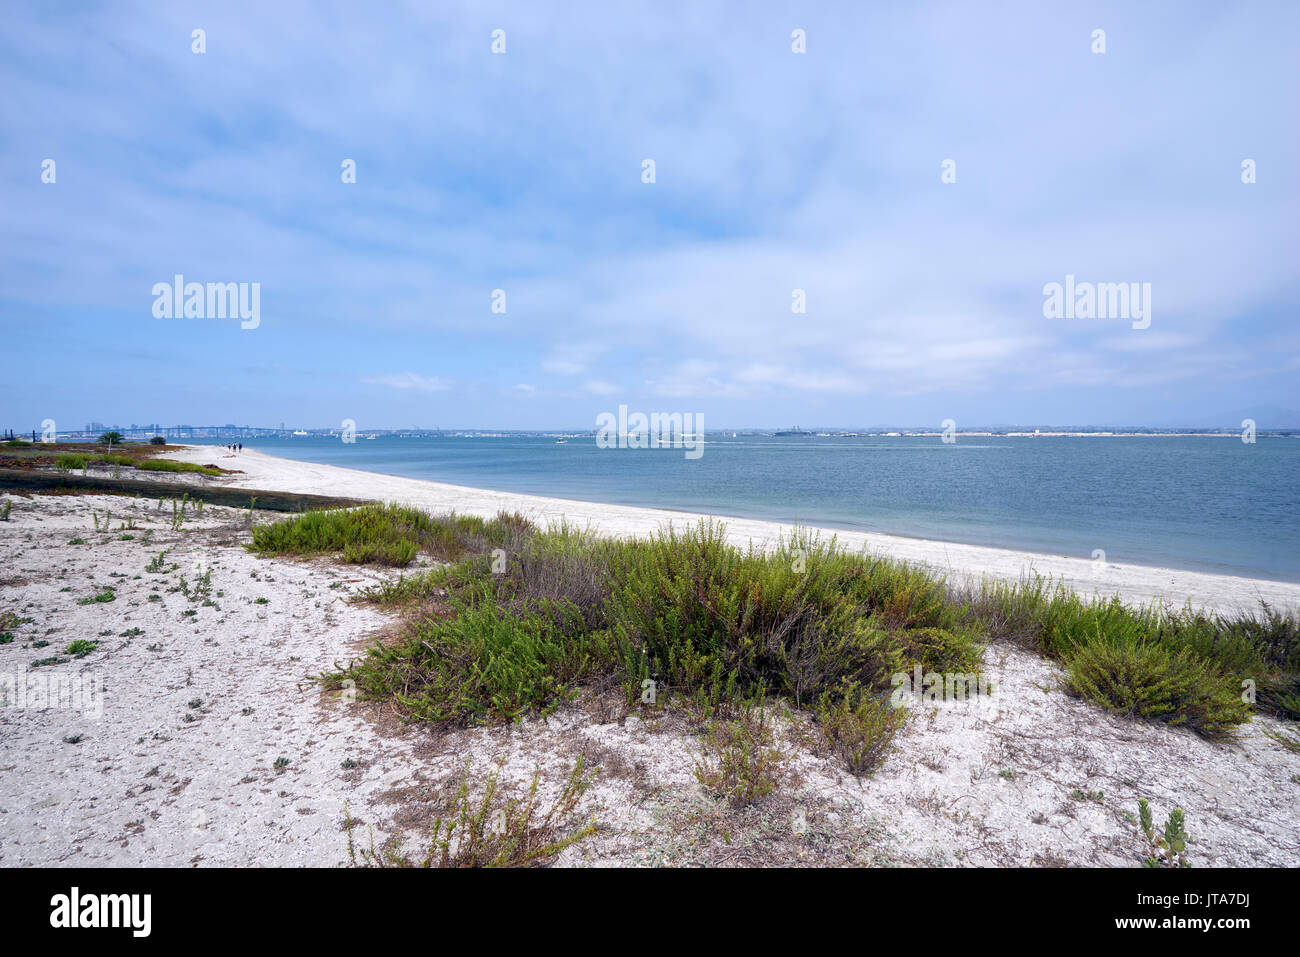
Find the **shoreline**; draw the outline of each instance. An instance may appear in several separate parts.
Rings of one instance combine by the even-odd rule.
[[[542,524],[562,519],[613,536],[648,535],[667,524],[679,529],[709,518],[724,522],[731,542],[765,548],[798,527],[838,541],[841,547],[884,555],[945,573],[955,581],[977,584],[986,577],[1015,582],[1034,575],[1048,577],[1083,595],[1117,596],[1130,605],[1170,602],[1180,607],[1189,601],[1198,609],[1225,613],[1256,610],[1262,601],[1280,610],[1300,609],[1300,583],[1243,577],[1165,567],[1086,560],[1050,554],[893,535],[649,507],[610,504],[484,489],[287,459],[250,449],[231,456],[221,446],[185,445],[183,451],[165,456],[192,463],[211,462],[241,471],[240,475],[203,480],[203,484],[395,501],[420,507],[435,513],[452,511],[489,517],[499,511],[517,511]]]

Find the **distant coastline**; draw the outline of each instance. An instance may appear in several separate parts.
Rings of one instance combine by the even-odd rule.
[[[342,427],[312,427],[306,426],[274,427],[227,425],[111,425],[93,423],[85,429],[58,432],[59,441],[93,441],[106,431],[117,431],[127,440],[144,441],[156,435],[175,440],[221,438],[335,438],[345,433]],[[1066,437],[1208,437],[1241,438],[1243,428],[1194,427],[1183,429],[1134,427],[976,426],[956,429],[949,434],[972,437],[1043,438]],[[794,431],[780,428],[720,428],[704,430],[704,438],[759,436],[809,439],[836,438],[941,437],[945,429],[926,427],[889,427],[858,429],[825,428]],[[569,438],[595,437],[597,429],[502,429],[496,428],[422,429],[356,428],[356,438],[501,438],[512,437]],[[1300,438],[1300,427],[1289,428],[1256,428],[1256,437]],[[16,438],[39,439],[40,430],[13,429]]]

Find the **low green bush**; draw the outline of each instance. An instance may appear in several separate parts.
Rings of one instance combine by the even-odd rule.
[[[1174,726],[1185,724],[1209,738],[1221,737],[1250,716],[1250,705],[1243,700],[1239,683],[1189,647],[1174,649],[1156,642],[1097,636],[1078,645],[1064,657],[1067,689],[1118,714],[1164,721]]]
[[[220,475],[221,471],[216,468],[195,463],[181,462],[164,459],[142,459],[127,462],[134,465],[138,468],[147,471],[158,471],[172,473],[194,473],[212,476]]]
[[[331,677],[353,679],[363,694],[392,701],[411,719],[458,723],[517,719],[528,713],[547,713],[585,684],[623,683],[630,705],[650,686],[659,704],[677,695],[695,703],[705,719],[767,693],[812,710],[829,745],[856,774],[875,767],[904,716],[884,703],[895,673],[975,673],[989,637],[1018,640],[1063,664],[1068,689],[1117,713],[1184,726],[1216,738],[1250,717],[1251,705],[1242,699],[1242,681],[1257,681],[1260,708],[1282,714],[1299,704],[1297,620],[1265,609],[1263,616],[1222,618],[1106,600],[1090,601],[1043,580],[959,590],[927,571],[877,557],[851,554],[801,531],[766,552],[737,549],[714,521],[638,539],[614,540],[562,525],[541,531],[520,516],[438,517],[394,504],[309,514],[254,529],[251,549],[268,554],[336,554],[348,560],[405,564],[420,552],[449,563],[367,591],[362,599],[415,609],[406,640],[371,653]]]
[[[851,683],[837,693],[824,692],[815,710],[819,727],[826,744],[852,774],[860,776],[872,770],[882,762],[893,738],[906,720],[906,709],[892,706],[888,695],[867,693]]]
[[[489,601],[461,605],[453,618],[427,619],[411,627],[405,641],[393,647],[376,646],[362,659],[335,676],[336,681],[347,678],[356,682],[356,690],[367,697],[394,699],[408,717],[417,720],[469,724],[495,720],[514,721],[530,713],[547,714],[574,694],[578,682],[593,673],[598,663],[610,660],[606,635],[585,631],[574,608],[560,605],[547,609],[549,613],[516,618]]]

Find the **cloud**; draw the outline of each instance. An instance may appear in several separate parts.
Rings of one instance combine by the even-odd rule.
[[[447,390],[452,387],[452,383],[445,379],[437,377],[429,377],[410,372],[363,377],[360,381],[370,384],[376,384],[395,389],[430,392]]]
[[[1110,53],[1088,53],[1089,25],[1050,5],[1014,2],[1003,19],[961,4],[805,10],[808,54],[791,54],[787,8],[761,0],[735,11],[682,2],[632,7],[579,1],[563,9],[502,8],[510,53],[491,56],[483,14],[457,5],[400,5],[359,18],[349,6],[214,5],[204,14],[209,53],[189,53],[193,14],[140,4],[132,14],[12,4],[0,42],[0,160],[10,172],[0,242],[0,319],[20,362],[0,388],[15,419],[112,417],[110,409],[47,409],[45,383],[68,371],[137,421],[159,417],[158,396],[119,385],[152,382],[161,341],[178,384],[167,412],[201,422],[236,368],[279,366],[285,395],[251,372],[221,414],[261,422],[330,411],[338,382],[385,386],[356,397],[358,415],[410,425],[411,392],[441,392],[439,416],[483,424],[587,422],[595,399],[626,389],[724,409],[739,425],[802,421],[864,407],[883,420],[909,421],[925,396],[970,418],[1110,414],[1152,419],[1196,405],[1300,404],[1294,375],[1300,199],[1295,132],[1276,118],[1300,113],[1293,43],[1300,21],[1295,4],[1258,2],[1249,17],[1223,16],[1211,3],[1119,7],[1106,14]],[[202,281],[260,281],[263,323],[254,333],[151,320],[149,287],[179,272]],[[1147,331],[1043,319],[1041,288],[1071,273],[1082,280],[1152,282],[1154,319]],[[369,371],[436,361],[438,376]],[[40,183],[39,160],[57,158],[58,184]],[[1242,158],[1258,161],[1259,183],[1239,182]],[[489,312],[494,288],[509,292],[508,314]],[[96,360],[112,349],[137,358],[112,368]],[[658,182],[640,182],[642,158],[656,159]],[[343,159],[357,161],[357,183],[340,182]],[[807,313],[791,312],[793,289],[806,290]],[[957,183],[940,183],[945,158],[956,161]]]

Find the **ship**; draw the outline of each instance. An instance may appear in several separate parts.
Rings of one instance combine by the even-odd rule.
[[[814,434],[811,431],[805,430],[796,425],[790,429],[776,431],[773,435],[782,437],[791,436],[810,436]]]

